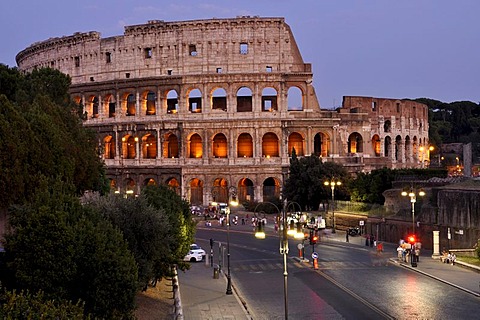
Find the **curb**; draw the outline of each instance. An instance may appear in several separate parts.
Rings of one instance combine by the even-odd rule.
[[[184,319],[181,301],[180,289],[178,277],[177,267],[176,266],[173,268],[174,276],[172,279],[172,283],[174,300],[174,307],[173,305],[174,310],[173,315],[174,313],[174,319],[182,320]]]

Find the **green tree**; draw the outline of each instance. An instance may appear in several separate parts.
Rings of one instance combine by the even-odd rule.
[[[324,182],[333,178],[340,180],[345,184],[350,180],[349,176],[346,170],[341,165],[330,162],[323,163],[318,156],[313,155],[300,158],[297,158],[295,153],[292,153],[290,164],[289,176],[285,183],[284,196],[290,201],[297,202],[304,209],[317,209],[322,201],[329,199],[330,189],[324,186]],[[349,196],[345,191],[346,189],[341,185],[336,192],[339,199],[345,199]]]
[[[355,179],[353,179],[348,187],[351,195],[351,200],[354,201],[376,204],[384,204],[385,200],[383,193],[384,191],[392,188],[392,181],[395,180],[395,173],[392,169],[382,168],[384,169],[373,170],[369,173],[359,173]]]
[[[6,262],[7,270],[6,275],[0,275],[2,281],[12,289],[25,289],[34,292],[43,291],[49,299],[76,301],[85,301],[85,311],[101,318],[118,318],[131,314],[134,308],[134,299],[137,287],[137,269],[134,258],[128,249],[121,233],[102,217],[82,207],[77,198],[63,192],[63,182],[58,182],[53,187],[45,186],[45,191],[37,194],[32,204],[12,208],[10,215],[11,230],[5,237]],[[2,277],[13,277],[8,279]]]

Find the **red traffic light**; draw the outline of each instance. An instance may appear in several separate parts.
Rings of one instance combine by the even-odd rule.
[[[414,235],[410,235],[407,237],[408,243],[412,244],[415,244],[416,242],[416,236]]]

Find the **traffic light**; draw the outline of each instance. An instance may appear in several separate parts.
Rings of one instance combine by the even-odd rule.
[[[318,239],[318,235],[312,230],[311,232],[310,230],[310,244],[313,245],[317,243]]]
[[[416,236],[414,235],[409,235],[407,238],[408,243],[410,243],[412,245],[416,243]]]

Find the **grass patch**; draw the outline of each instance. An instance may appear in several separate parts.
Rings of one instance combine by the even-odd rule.
[[[460,261],[474,265],[480,267],[480,259],[475,257],[463,256],[457,256],[457,260]]]

